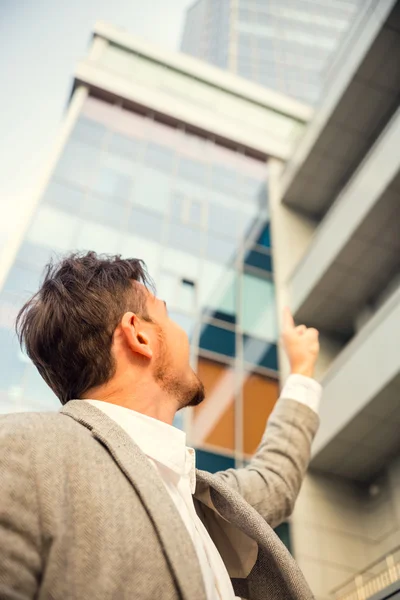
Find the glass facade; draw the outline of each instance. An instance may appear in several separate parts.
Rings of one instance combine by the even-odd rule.
[[[320,97],[323,83],[323,73],[346,31],[356,15],[361,0],[293,0],[251,0],[197,0],[187,12],[181,50],[223,68],[227,68],[243,77],[311,104],[315,104]],[[218,23],[221,28],[221,35],[215,35],[214,30]]]
[[[37,290],[44,265],[52,257],[76,250],[91,250],[144,259],[157,286],[157,292],[168,304],[171,315],[187,332],[191,342],[191,360],[207,388],[207,400],[190,413],[190,433],[204,463],[240,464],[255,450],[278,394],[275,303],[268,215],[267,164],[244,153],[241,148],[218,146],[212,137],[198,137],[181,125],[174,127],[155,120],[153,113],[139,114],[125,108],[121,102],[113,104],[88,96],[75,123],[37,208],[0,294],[0,346],[3,376],[0,380],[1,411],[58,410],[59,403],[19,348],[13,328],[16,314],[26,299]],[[176,419],[177,426],[184,427],[183,412]]]

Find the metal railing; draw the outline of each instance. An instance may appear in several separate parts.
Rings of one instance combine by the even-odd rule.
[[[400,546],[393,550],[390,554],[376,561],[343,585],[334,589],[332,592],[336,600],[366,600],[394,583],[400,581]]]

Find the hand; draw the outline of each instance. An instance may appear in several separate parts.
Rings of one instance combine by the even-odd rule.
[[[284,312],[282,335],[282,342],[289,360],[292,374],[301,374],[313,378],[315,365],[319,352],[319,332],[313,328],[308,328],[304,325],[300,325],[296,327],[289,307],[285,307]]]

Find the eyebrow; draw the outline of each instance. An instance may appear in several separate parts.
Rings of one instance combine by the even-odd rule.
[[[168,310],[167,305],[165,300],[163,300],[164,305],[165,307],[165,309],[168,313]]]

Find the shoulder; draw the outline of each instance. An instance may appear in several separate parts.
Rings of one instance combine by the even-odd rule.
[[[29,413],[16,413],[4,415],[0,415],[0,448],[18,448],[19,451],[43,448],[51,449],[52,446],[59,446],[65,444],[73,444],[76,438],[84,438],[90,436],[90,432],[72,419],[60,412],[52,412],[42,413],[31,412]]]

